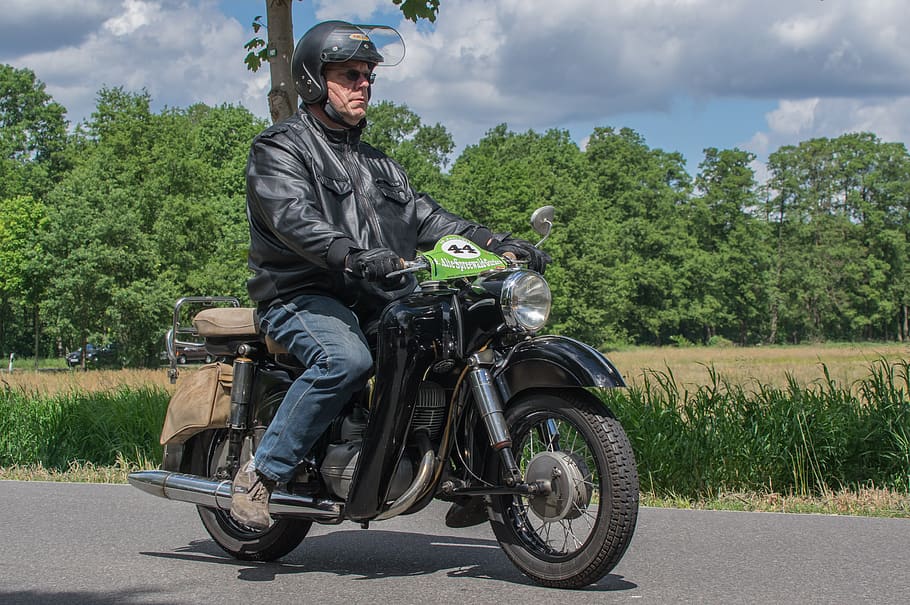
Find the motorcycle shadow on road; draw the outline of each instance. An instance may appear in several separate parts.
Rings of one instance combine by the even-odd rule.
[[[142,552],[143,555],[196,562],[237,566],[239,580],[253,582],[269,582],[282,575],[327,573],[362,580],[431,575],[438,572],[445,572],[450,578],[467,578],[496,581],[538,587],[534,583],[515,569],[504,554],[495,540],[467,536],[433,535],[395,531],[369,530],[333,531],[325,535],[308,536],[298,548],[278,561],[258,563],[230,558],[211,540],[196,540],[174,552]],[[584,590],[610,592],[634,589],[637,585],[613,574],[609,574]]]

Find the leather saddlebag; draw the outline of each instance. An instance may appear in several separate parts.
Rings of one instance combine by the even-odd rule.
[[[230,396],[232,381],[232,365],[217,362],[201,366],[198,371],[185,373],[169,403],[160,439],[161,444],[182,443],[198,432],[211,428],[223,428],[227,426],[230,415]]]

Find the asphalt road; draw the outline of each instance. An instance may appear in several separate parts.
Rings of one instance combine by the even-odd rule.
[[[363,603],[386,605],[402,603],[533,603],[544,599],[553,603],[910,603],[910,520],[822,516],[642,509],[632,546],[616,569],[596,585],[580,591],[551,590],[533,585],[512,566],[496,544],[488,525],[453,531],[443,525],[444,504],[435,504],[419,514],[374,524],[368,531],[354,524],[314,528],[300,547],[280,562],[258,564],[231,560],[208,538],[191,505],[158,499],[127,486],[0,481],[0,604],[79,603],[103,605],[145,603],[318,603],[322,604]]]

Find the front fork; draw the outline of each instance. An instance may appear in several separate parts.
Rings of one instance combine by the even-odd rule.
[[[505,418],[501,399],[493,382],[493,378],[490,369],[493,364],[493,353],[490,349],[473,354],[468,360],[470,369],[468,373],[473,395],[480,414],[485,424],[492,448],[499,453],[505,472],[504,482],[509,487],[514,487],[522,483],[523,479],[513,454],[511,438]]]

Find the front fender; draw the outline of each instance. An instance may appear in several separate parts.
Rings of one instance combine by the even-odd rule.
[[[568,337],[551,335],[538,337],[518,343],[509,354],[505,366],[494,373],[495,380],[504,402],[526,389],[535,388],[560,387],[565,388],[580,387],[613,388],[626,386],[621,374],[605,356],[592,347]]]

